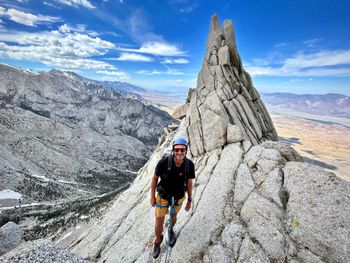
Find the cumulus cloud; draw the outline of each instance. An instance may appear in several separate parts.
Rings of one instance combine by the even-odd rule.
[[[68,24],[64,24],[59,27],[58,31],[62,33],[69,33],[76,32],[83,33],[90,36],[95,37],[99,35],[100,34],[95,31],[89,30],[86,29],[86,25],[82,24],[78,24],[74,26]]]
[[[182,58],[175,59],[171,59],[167,58],[169,59],[165,59],[161,62],[167,64],[186,64],[190,62],[186,59]]]
[[[49,23],[53,23],[61,20],[60,19],[59,17],[47,16],[38,14],[38,15],[33,14],[24,12],[13,8],[7,9],[0,7],[0,16],[6,17],[7,18],[17,23],[18,23],[29,26],[35,26],[38,24]]]
[[[61,67],[59,68],[86,69],[113,69],[114,66],[105,62],[91,59],[89,57],[103,55],[110,49],[116,48],[114,44],[96,37],[91,37],[91,36],[76,32],[64,32],[64,30],[59,31],[55,31],[34,33],[20,32],[9,32],[0,34],[0,56],[3,57],[19,60],[38,61],[50,66]]]
[[[147,43],[143,43],[139,49],[132,49],[120,48],[120,50],[129,52],[149,54],[163,56],[185,56],[186,52],[180,50],[176,45],[163,42],[145,42]]]
[[[133,61],[148,62],[152,62],[153,60],[153,58],[139,54],[131,53],[121,53],[121,55],[117,58],[113,60],[126,61]]]
[[[280,63],[276,65],[276,62],[271,60],[265,59],[265,66],[257,65],[253,63],[246,66],[247,71],[254,76],[350,76],[350,50],[324,50],[312,53],[298,52],[289,57],[283,59]]]
[[[81,6],[85,7],[89,9],[92,9],[97,8],[91,4],[88,0],[58,0],[58,2],[59,2],[66,5],[77,7]]]

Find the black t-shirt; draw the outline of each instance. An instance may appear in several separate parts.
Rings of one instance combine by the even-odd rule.
[[[165,178],[161,179],[159,183],[165,190],[168,194],[178,194],[184,196],[184,190],[185,182],[185,159],[180,168],[176,166],[173,159],[172,163],[172,167],[169,175]],[[168,165],[168,157],[163,157],[158,163],[155,169],[155,175],[159,177],[163,175],[167,171]],[[194,164],[191,160],[187,159],[189,163],[188,179],[195,179],[195,173]]]

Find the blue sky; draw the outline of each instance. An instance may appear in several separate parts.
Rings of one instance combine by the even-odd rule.
[[[254,1],[176,0],[100,0],[45,0],[41,1],[25,0],[1,0],[0,5],[0,62],[35,70],[48,70],[53,68],[72,71],[92,79],[124,81],[151,89],[179,91],[185,93],[188,88],[196,86],[196,79],[202,63],[211,15],[216,12],[221,20],[230,19],[234,22],[238,49],[245,68],[252,75],[254,84],[260,92],[327,93],[339,93],[350,95],[350,5],[350,1],[306,0],[258,0]]]

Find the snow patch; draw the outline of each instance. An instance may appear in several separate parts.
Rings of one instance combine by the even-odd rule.
[[[68,237],[71,236],[72,232],[73,231],[69,232],[66,234],[61,238],[55,242],[56,245],[63,240]]]
[[[73,233],[71,232],[69,232],[63,236],[63,240],[64,239],[68,237]]]
[[[40,175],[32,174],[31,177],[37,178],[43,181],[47,182],[52,181],[50,179],[44,176]]]
[[[7,189],[0,191],[0,200],[3,199],[18,199],[22,198],[22,194],[19,193],[11,190],[10,189]]]
[[[87,184],[83,184],[76,182],[72,181],[58,180],[58,182],[66,184],[82,185],[86,185]]]

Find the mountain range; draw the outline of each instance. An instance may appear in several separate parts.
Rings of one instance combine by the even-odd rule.
[[[47,213],[47,209],[62,211],[62,207],[73,207],[72,203],[79,201],[81,206],[92,204],[90,199],[127,187],[134,178],[138,170],[145,164],[158,142],[158,138],[163,132],[163,128],[175,121],[169,114],[135,99],[125,96],[116,89],[110,89],[97,82],[80,76],[74,73],[55,70],[48,72],[33,72],[0,64],[0,207],[3,211],[0,215],[0,221],[7,221],[20,204],[24,210],[22,214],[30,218],[34,210],[43,215]],[[83,205],[85,199],[87,203]]]
[[[282,93],[262,93],[261,95],[263,99],[267,106],[272,110],[280,110],[288,113],[288,110],[297,111],[312,114],[319,115],[323,115],[337,117],[341,117],[350,119],[350,97],[345,95],[337,94],[304,94]]]

